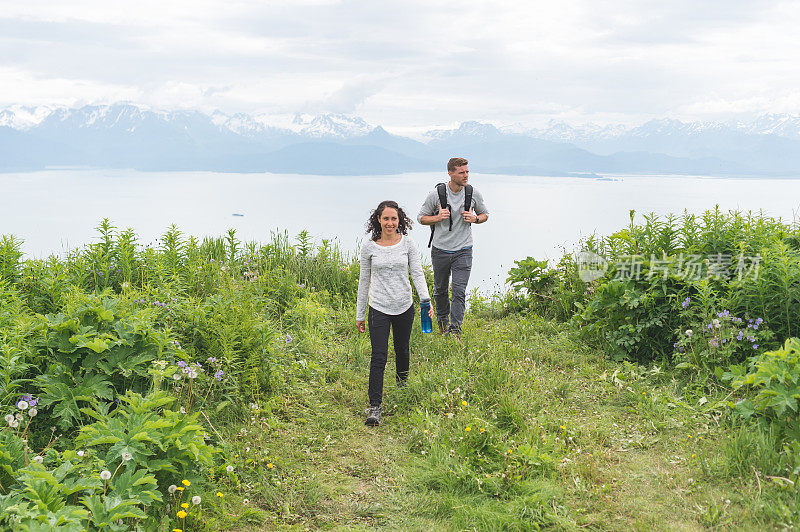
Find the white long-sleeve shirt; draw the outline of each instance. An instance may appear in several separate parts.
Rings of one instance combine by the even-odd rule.
[[[367,305],[388,315],[398,315],[408,310],[413,302],[409,271],[420,299],[430,299],[418,251],[412,240],[402,234],[400,241],[396,244],[389,246],[381,246],[371,240],[366,241],[362,246],[360,257],[360,273],[357,300],[356,321],[365,321]]]

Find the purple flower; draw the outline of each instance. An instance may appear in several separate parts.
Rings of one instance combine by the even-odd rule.
[[[217,359],[216,357],[209,357],[208,359],[207,357],[207,362],[210,363],[214,363],[218,360]]]
[[[753,344],[753,349],[758,349],[759,345],[760,344]]]
[[[758,329],[758,325],[757,323],[753,325],[753,329],[756,330]]]
[[[177,364],[179,367],[184,368],[188,365],[187,364],[185,361],[179,361]]]
[[[222,377],[224,374],[223,370],[219,370],[214,374],[214,378],[219,381],[223,378]]]
[[[286,336],[285,341],[287,344],[292,342],[292,337],[287,332]]]
[[[691,301],[689,297],[686,297],[684,301],[682,303],[682,307],[685,308],[689,306],[690,302]]]

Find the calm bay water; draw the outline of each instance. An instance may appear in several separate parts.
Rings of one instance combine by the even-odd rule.
[[[96,240],[95,226],[106,216],[118,227],[134,227],[142,243],[155,242],[172,222],[186,234],[220,236],[233,227],[241,240],[268,241],[272,230],[287,230],[291,236],[306,228],[319,241],[324,238],[337,240],[344,249],[356,252],[369,211],[383,199],[396,199],[414,219],[427,192],[438,182],[446,180],[446,174],[423,173],[370,177],[344,177],[188,172],[143,172],[108,170],[56,170],[30,173],[0,174],[0,234],[12,234],[23,239],[26,257],[45,257]],[[630,208],[642,213],[699,213],[718,204],[723,209],[753,210],[792,221],[800,208],[800,179],[757,179],[668,176],[610,176],[611,180],[555,177],[525,177],[472,174],[471,183],[482,192],[490,211],[489,222],[474,228],[475,251],[471,286],[489,290],[502,283],[514,261],[529,256],[558,259],[564,247],[572,251],[579,238],[596,232],[603,236],[628,224]],[[416,224],[411,234],[426,259],[429,228]]]

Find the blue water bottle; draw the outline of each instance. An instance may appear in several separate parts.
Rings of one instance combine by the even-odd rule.
[[[430,304],[430,300],[421,300],[420,304],[421,312],[421,327],[423,333],[432,333],[432,322],[429,314]]]

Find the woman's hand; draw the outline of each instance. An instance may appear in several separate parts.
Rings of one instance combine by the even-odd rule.
[[[435,317],[434,310],[432,305],[429,305],[429,316],[433,322],[434,320],[435,322]]]
[[[357,320],[356,323],[356,327],[358,331],[362,333],[365,332],[365,321],[361,320]]]

